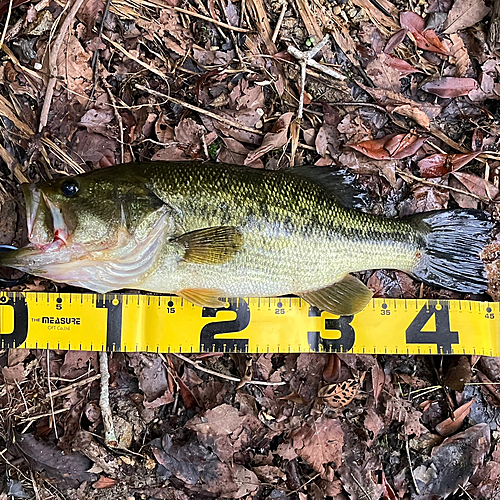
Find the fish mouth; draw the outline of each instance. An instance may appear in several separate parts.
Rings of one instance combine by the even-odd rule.
[[[69,236],[69,232],[63,216],[57,205],[50,200],[43,191],[39,190],[35,184],[25,184],[21,186],[26,202],[26,208],[28,237],[31,243],[36,247],[44,251],[57,249],[66,244]],[[52,225],[52,231],[54,236],[52,241],[47,241],[43,242],[39,241],[35,232],[35,225],[39,217],[46,217],[50,217]]]

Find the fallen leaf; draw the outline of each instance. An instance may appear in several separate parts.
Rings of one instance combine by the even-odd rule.
[[[270,132],[265,135],[263,140],[261,146],[248,155],[244,163],[247,166],[268,152],[273,150],[282,148],[287,143],[288,131],[291,120],[294,114],[293,112],[287,112],[278,119]]]
[[[408,30],[408,29],[404,28],[396,32],[388,41],[384,49],[384,53],[390,54],[403,42],[407,34]]]
[[[486,6],[483,0],[455,0],[443,27],[443,33],[448,34],[456,33],[458,31],[473,26],[480,21],[490,12],[490,8]]]
[[[100,476],[99,479],[91,486],[95,489],[103,489],[112,487],[116,484],[116,480],[105,476]]]
[[[450,98],[468,95],[470,91],[477,89],[478,85],[476,80],[469,78],[442,77],[441,79],[428,82],[422,86],[422,89],[443,98]]]
[[[23,363],[19,363],[13,366],[6,366],[2,368],[2,373],[5,383],[10,384],[20,383],[24,381],[26,377],[25,371]]]
[[[450,54],[449,58],[450,62],[456,66],[455,77],[463,77],[466,73],[471,63],[468,52],[461,37],[455,33],[450,35],[451,44],[449,50]]]
[[[451,389],[459,392],[463,391],[466,383],[470,382],[472,375],[472,369],[469,360],[466,356],[455,356],[450,359],[451,365],[447,370],[445,375],[443,378],[443,384]]]
[[[323,379],[328,383],[332,383],[338,380],[341,370],[341,362],[339,357],[334,353],[330,353],[332,354],[328,354],[328,359],[327,364],[323,372]]]
[[[476,175],[464,172],[453,172],[453,176],[457,178],[467,189],[470,192],[478,196],[490,199],[495,199],[499,193],[499,189],[491,182],[487,181],[483,178]]]
[[[438,153],[424,158],[418,162],[418,166],[420,169],[420,173],[423,178],[431,178],[440,177],[450,172],[460,169],[474,159],[480,152],[474,152],[476,153],[458,154],[448,154]]]
[[[423,72],[415,68],[404,60],[391,56],[387,56],[386,63],[391,67],[397,70],[400,76],[400,77],[404,77],[410,74],[418,72]]]
[[[333,408],[341,408],[346,406],[352,402],[356,396],[359,390],[364,377],[360,381],[354,378],[346,380],[342,382],[328,385],[320,388],[318,392],[318,397]]]
[[[466,416],[468,416],[471,410],[471,407],[475,401],[474,399],[457,408],[453,413],[453,420],[451,417],[436,425],[435,429],[441,436],[445,437],[450,435],[454,433],[461,427]]]
[[[377,406],[379,398],[384,386],[385,382],[385,372],[377,359],[377,363],[372,367],[371,375],[372,375],[373,394],[374,396],[375,406]]]
[[[372,80],[376,87],[391,90],[395,92],[401,92],[401,81],[400,83],[401,74],[398,69],[393,66],[390,62],[391,56],[384,53],[379,53],[376,58],[369,62],[366,68],[366,73]]]
[[[285,396],[279,398],[280,400],[291,401],[298,404],[305,405],[307,404],[307,401],[301,396],[297,393],[293,392]]]
[[[400,23],[402,28],[406,28],[413,36],[418,47],[424,50],[444,55],[448,55],[448,52],[433,30],[425,30],[425,21],[418,14],[408,11],[400,13]]]
[[[333,461],[338,468],[342,463],[342,450],[344,442],[344,435],[339,420],[335,419],[330,419],[323,416],[310,423],[302,425],[299,429],[292,434],[293,447],[298,455],[315,469],[320,474],[325,474],[325,465]]]
[[[365,141],[355,144],[347,144],[347,146],[358,151],[371,158],[380,160],[401,159],[411,156],[422,146],[427,139],[424,137],[411,134],[391,134],[378,139]]]

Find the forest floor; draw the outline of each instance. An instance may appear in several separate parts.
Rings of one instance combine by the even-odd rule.
[[[0,0],[0,243],[22,246],[27,242],[25,213],[19,184],[140,160],[210,160],[276,170],[308,164],[348,168],[371,199],[373,213],[394,217],[443,208],[482,208],[499,220],[500,140],[500,3],[485,4],[483,0],[274,0],[84,0]],[[210,354],[181,357],[174,354],[116,353],[109,356],[110,407],[117,439],[114,447],[105,441],[101,412],[99,355],[90,351],[0,350],[0,499],[198,499],[202,498],[412,500],[500,498],[500,390],[500,359],[477,356],[379,356],[346,354]],[[397,271],[374,271],[359,275],[378,297],[500,300],[499,240],[494,240],[483,255],[491,279],[488,294],[470,296],[426,286]],[[70,287],[33,277],[15,291],[72,291]]]

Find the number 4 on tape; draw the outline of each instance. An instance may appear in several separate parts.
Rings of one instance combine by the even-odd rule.
[[[415,318],[406,330],[406,342],[409,344],[436,344],[439,352],[450,352],[452,349],[452,344],[459,344],[459,335],[457,331],[451,331],[450,327],[449,304],[437,304],[430,301],[428,305],[426,305],[420,310]],[[434,316],[435,322],[435,331],[421,331]]]

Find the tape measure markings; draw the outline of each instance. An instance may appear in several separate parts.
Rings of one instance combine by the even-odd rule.
[[[238,351],[243,352],[302,352],[313,351],[375,353],[487,353],[500,356],[500,341],[499,304],[473,301],[406,299],[373,299],[371,306],[355,316],[336,317],[312,307],[301,299],[296,297],[230,300],[226,309],[201,309],[179,297],[124,294],[74,294],[35,292],[1,292],[0,297],[0,338],[2,347],[39,347],[70,349],[74,346],[86,350],[98,346],[102,349],[119,351],[184,352]]]

